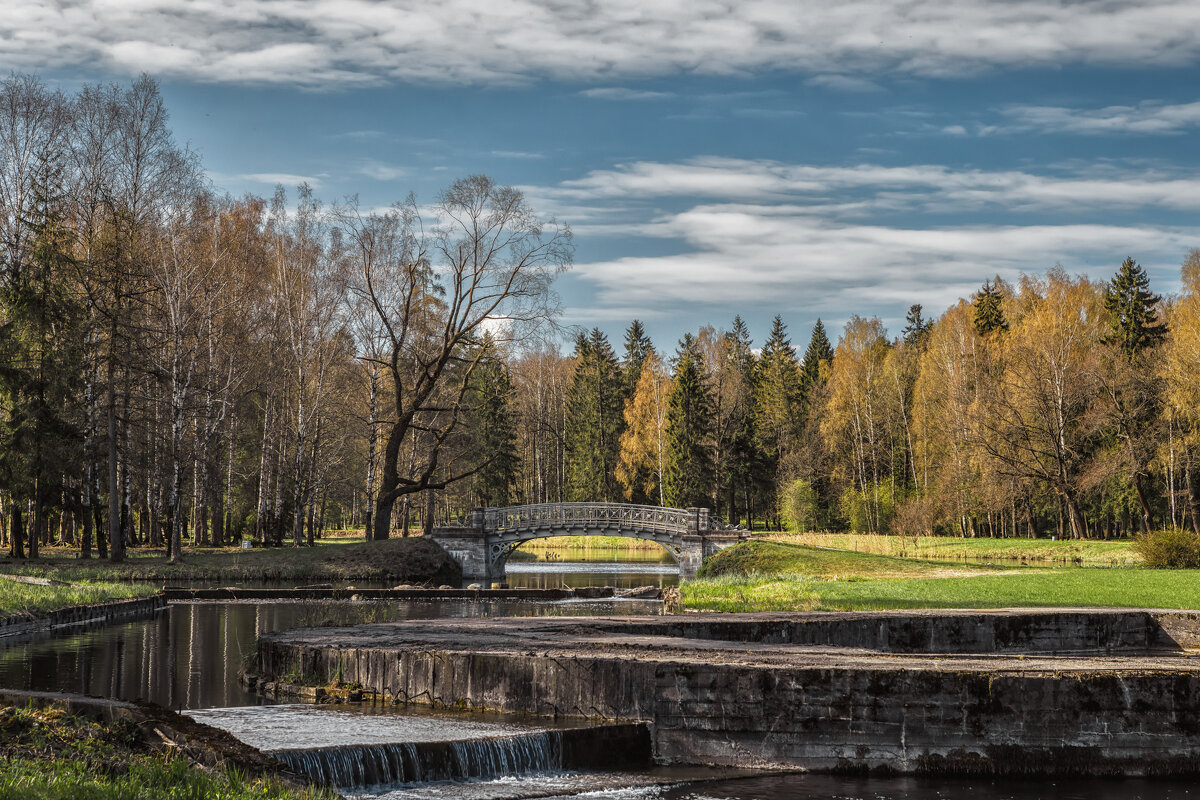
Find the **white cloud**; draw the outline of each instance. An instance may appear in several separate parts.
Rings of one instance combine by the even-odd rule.
[[[364,176],[375,180],[386,181],[390,181],[399,179],[408,176],[408,170],[404,167],[371,160],[369,160],[358,169],[358,173]]]
[[[804,82],[808,85],[818,86],[841,91],[858,92],[873,92],[882,91],[882,87],[872,81],[859,77],[834,74],[816,75]]]
[[[234,182],[242,181],[270,185],[283,185],[289,189],[306,183],[314,189],[320,187],[321,181],[318,177],[286,173],[248,173],[239,175],[225,176],[215,175],[211,176],[219,182],[226,181]]]
[[[955,170],[941,165],[885,166],[825,166],[703,157],[684,163],[641,162],[593,172],[555,187],[530,189],[538,204],[569,204],[578,209],[621,209],[626,217],[607,220],[596,210],[578,235],[624,237],[624,249],[655,253],[579,263],[571,274],[590,289],[592,316],[618,318],[617,309],[657,309],[664,314],[687,309],[789,311],[836,319],[855,313],[891,315],[917,301],[937,310],[974,291],[984,278],[997,274],[1011,279],[1023,272],[1041,272],[1057,263],[1105,277],[1128,254],[1149,267],[1159,290],[1171,288],[1185,252],[1200,243],[1200,226],[1132,223],[1131,212],[1168,213],[1200,209],[1200,174],[1176,176],[1086,166],[1048,176],[1014,171]]]
[[[910,210],[934,213],[992,209],[1013,212],[1093,212],[1097,209],[1126,209],[1155,207],[1172,210],[1200,210],[1200,174],[1166,175],[1150,170],[1083,170],[1064,175],[1046,175],[1017,171],[956,170],[940,165],[885,166],[870,164],[850,166],[822,166],[706,156],[682,162],[635,162],[592,172],[554,187],[531,190],[550,201],[573,201],[621,198],[693,197],[724,200],[789,202],[823,215],[835,212],[858,216],[889,210]]]
[[[1190,65],[1200,57],[1200,5],[1191,0],[1110,0],[1080,3],[1049,3],[1042,0],[915,0],[901,4],[886,0],[761,0],[646,3],[641,0],[608,0],[604,2],[522,0],[500,3],[459,0],[431,3],[414,0],[115,0],[7,0],[0,21],[0,69],[137,72],[215,82],[281,83],[323,87],[391,82],[496,83],[546,78],[602,83],[682,73],[737,75],[766,70],[790,70],[809,74],[815,83],[845,90],[870,89],[870,78],[886,73],[948,76],[997,66],[1084,65]]]
[[[624,100],[631,101],[673,98],[673,93],[667,92],[644,90],[639,90],[623,87],[599,87],[582,91],[580,94],[590,98],[619,101]]]
[[[1005,132],[1019,132],[1032,131],[1050,133],[1069,133],[1093,135],[1126,134],[1180,134],[1191,128],[1200,126],[1200,102],[1169,105],[1156,102],[1144,102],[1134,106],[1110,106],[1098,109],[1084,109],[1050,106],[1013,106],[1003,110],[1004,116],[1011,120],[1010,124],[999,129]]]
[[[499,158],[525,160],[534,160],[544,158],[546,154],[533,152],[502,150],[492,150],[490,154],[495,157]]]

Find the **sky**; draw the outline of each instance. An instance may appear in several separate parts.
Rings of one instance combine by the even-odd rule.
[[[1127,255],[1142,263],[1160,294],[1178,291],[1179,265],[1200,240],[1200,4],[1193,0],[1068,2],[884,0],[544,0],[5,0],[0,20],[0,69],[33,73],[67,88],[147,73],[159,81],[177,138],[199,152],[215,186],[238,196],[306,182],[329,204],[353,195],[366,207],[432,197],[455,178],[480,172],[522,189],[540,215],[569,224],[575,234],[575,266],[557,282],[566,325],[602,328],[618,346],[630,319],[641,319],[661,350],[705,323],[725,328],[740,313],[759,344],[779,313],[801,350],[818,316],[835,335],[852,315],[877,316],[898,336],[908,306],[920,302],[934,316],[996,274],[1009,281],[1056,266],[1106,280]]]

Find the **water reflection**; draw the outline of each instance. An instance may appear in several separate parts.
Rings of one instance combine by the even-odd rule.
[[[36,640],[0,641],[0,685],[4,688],[70,692],[129,700],[144,699],[175,709],[238,706],[258,703],[262,700],[240,688],[236,673],[253,650],[258,636],[269,631],[315,625],[340,625],[408,619],[430,619],[446,617],[590,615],[659,613],[661,603],[632,601],[570,601],[546,603],[503,601],[368,601],[285,601],[277,602],[200,602],[174,603],[151,619],[106,626],[67,635],[46,635]]]
[[[545,588],[605,586],[620,588],[630,588],[648,585],[662,587],[677,586],[679,582],[678,566],[669,562],[616,563],[596,562],[509,562],[506,568],[508,585],[514,588]]]

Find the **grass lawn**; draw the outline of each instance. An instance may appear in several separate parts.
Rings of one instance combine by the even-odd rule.
[[[772,541],[754,541],[735,546],[709,559],[698,580],[685,582],[682,587],[683,605],[690,609],[720,611],[840,610],[924,608],[978,608],[1052,606],[1079,606],[1200,608],[1200,570],[1154,570],[1138,568],[1053,568],[971,565],[821,549]]]
[[[204,798],[235,800],[332,800],[337,796],[325,789],[302,789],[272,780],[249,779],[226,771],[205,772],[178,758],[166,758],[144,746],[134,724],[122,721],[103,726],[55,711],[39,711],[8,707],[0,710],[0,800],[124,800],[144,798],[148,800],[197,800]]]
[[[775,533],[765,537],[773,541],[891,556],[937,560],[1026,563],[1071,563],[1078,559],[1080,563],[1101,566],[1132,566],[1140,563],[1141,559],[1134,551],[1132,540],[1100,540],[998,539],[930,536],[906,537],[891,535],[848,533]]]
[[[447,556],[420,536],[376,542],[350,541],[343,539],[324,540],[315,547],[256,548],[251,550],[236,548],[185,548],[182,563],[169,564],[163,549],[129,549],[125,563],[116,564],[96,559],[81,561],[75,548],[44,548],[38,560],[17,560],[0,557],[0,572],[52,578],[67,582],[103,582],[152,581],[159,583],[194,581],[239,583],[249,581],[300,581],[323,582],[363,580],[394,580],[398,582],[450,582],[444,571]]]
[[[45,586],[28,584],[0,578],[0,618],[19,616],[30,616],[56,609],[149,595],[157,591],[157,586],[144,583],[138,584],[103,582]]]

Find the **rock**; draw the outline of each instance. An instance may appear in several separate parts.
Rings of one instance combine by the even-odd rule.
[[[393,590],[412,590],[415,588],[412,584],[404,583],[405,584],[400,584],[393,587],[392,586]]]
[[[451,586],[446,584],[443,584],[436,587],[440,590],[448,590],[454,588]]]
[[[638,599],[658,599],[662,596],[662,592],[661,588],[653,586],[642,586],[620,591],[616,595],[623,598]]]
[[[477,591],[483,589],[482,585],[478,583],[473,583],[465,587],[469,590]]]

